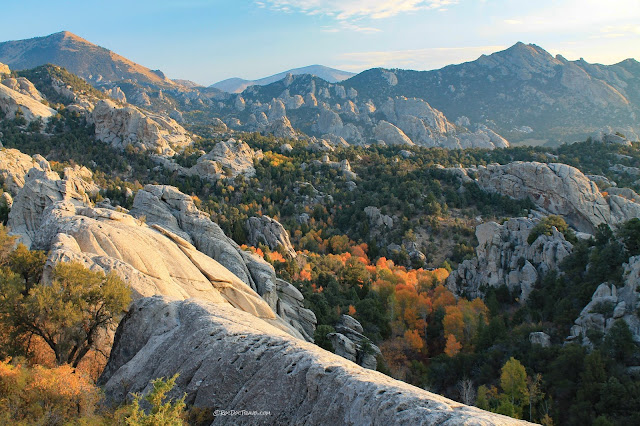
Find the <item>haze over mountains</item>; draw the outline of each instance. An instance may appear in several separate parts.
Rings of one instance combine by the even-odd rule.
[[[348,79],[356,74],[320,65],[312,65],[293,69],[256,80],[247,80],[240,78],[231,78],[215,83],[210,86],[229,93],[239,93],[243,91],[248,87],[254,85],[258,85],[263,86],[280,80],[284,78],[289,74],[295,75],[308,74],[316,76],[330,83],[336,83]]]

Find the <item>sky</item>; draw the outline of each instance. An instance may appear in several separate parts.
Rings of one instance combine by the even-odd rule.
[[[589,62],[612,64],[627,58],[640,59],[640,0],[181,0],[112,0],[108,2],[81,0],[22,0],[3,4],[0,30],[0,41],[30,38],[66,30],[152,69],[160,69],[170,78],[189,79],[205,86],[230,77],[256,79],[297,67],[318,64],[354,72],[376,67],[428,70],[476,59],[481,55],[505,49],[519,41],[536,44],[553,54],[560,54],[571,60],[583,58]],[[24,16],[30,10],[28,19],[5,19]]]

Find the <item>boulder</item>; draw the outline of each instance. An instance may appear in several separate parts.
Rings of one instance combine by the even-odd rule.
[[[376,370],[377,366],[377,359],[382,356],[381,350],[362,334],[363,329],[360,323],[354,318],[348,315],[343,314],[335,327],[337,333],[330,333],[327,336],[332,343],[336,354],[350,360],[367,369]]]
[[[551,342],[550,337],[549,335],[543,332],[533,332],[529,334],[529,340],[532,344],[537,345],[539,345],[546,348],[551,346]]]
[[[132,392],[150,392],[150,380],[180,373],[169,397],[179,397],[186,392],[186,404],[204,409],[260,411],[269,412],[264,416],[218,416],[215,423],[232,424],[439,424],[448,425],[525,424],[520,421],[467,406],[393,379],[378,372],[364,369],[345,359],[297,339],[253,316],[223,304],[208,303],[200,300],[174,301],[159,297],[137,300],[119,326],[109,361],[99,381],[109,402],[114,405],[124,403]]]
[[[247,240],[250,245],[257,247],[260,243],[264,244],[273,250],[281,246],[290,257],[296,258],[296,252],[291,243],[287,232],[279,222],[268,216],[264,215],[260,217],[252,217],[248,218],[246,223],[247,233]]]
[[[269,133],[278,138],[293,139],[299,139],[289,120],[286,116],[274,120],[270,122],[270,123],[265,129],[266,132]]]
[[[43,102],[44,97],[31,82],[27,79],[23,77],[19,77],[17,78],[7,78],[1,81],[1,84],[17,92],[27,96],[37,101]]]
[[[38,166],[31,169],[25,177],[24,187],[19,191],[14,199],[13,205],[9,214],[8,225],[11,233],[18,236],[20,241],[29,247],[41,231],[41,223],[45,217],[44,211],[57,202],[63,201],[76,206],[83,206],[89,203],[89,194],[95,193],[100,189],[78,169],[66,168],[63,180],[58,174],[50,169],[48,162],[39,156],[35,156],[35,160],[40,160]]]
[[[387,144],[394,145],[414,145],[411,139],[400,129],[394,125],[382,119],[377,125],[374,130],[374,134],[375,138],[383,141]]]

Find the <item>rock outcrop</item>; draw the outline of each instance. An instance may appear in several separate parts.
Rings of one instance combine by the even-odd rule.
[[[296,252],[291,243],[288,233],[280,223],[269,216],[264,215],[260,217],[251,217],[246,220],[247,236],[247,240],[249,244],[256,247],[260,244],[264,244],[273,250],[281,246],[290,257],[296,258]]]
[[[220,142],[214,146],[212,150],[198,159],[198,163],[212,161],[229,170],[232,177],[242,174],[248,177],[255,175],[254,161],[258,161],[262,159],[263,155],[261,150],[255,151],[249,147],[250,146],[241,140],[229,139],[228,140]]]
[[[184,231],[175,232],[170,226],[163,226],[160,220],[149,224],[111,206],[100,208],[90,206],[88,194],[98,188],[92,183],[86,181],[88,170],[80,168],[67,168],[63,179],[49,168],[44,159],[38,168],[31,169],[25,179],[25,184],[16,197],[10,213],[8,225],[12,234],[17,234],[28,247],[50,251],[45,274],[46,279],[52,266],[61,261],[77,261],[94,270],[115,271],[132,287],[135,298],[160,294],[175,299],[197,298],[215,303],[222,303],[250,313],[299,338],[308,338],[295,328],[314,331],[315,317],[308,315],[304,318],[312,324],[293,324],[297,318],[281,318],[274,312],[278,302],[274,270],[265,262],[245,260],[235,251],[238,261],[234,269],[248,269],[247,265],[252,264],[251,273],[262,286],[269,286],[268,279],[272,279],[271,288],[264,299],[249,285],[220,263],[196,248]],[[210,225],[191,203],[184,203],[185,215],[191,213],[191,225]],[[212,235],[204,228],[197,230],[202,242],[210,242],[209,250],[213,250]],[[164,206],[162,202],[155,206],[147,203],[148,213],[160,217]],[[306,313],[298,301],[286,312],[303,317]],[[177,221],[169,209],[163,220],[173,223]],[[173,188],[174,200],[188,197]],[[271,307],[267,301],[272,296]]]
[[[511,291],[520,291],[520,301],[524,302],[540,277],[551,270],[556,270],[560,262],[572,252],[573,247],[555,227],[551,236],[541,235],[530,245],[527,241],[529,235],[538,220],[526,218],[511,218],[501,225],[494,222],[483,223],[475,228],[478,241],[475,258],[463,261],[456,270],[452,272],[447,281],[447,286],[457,294],[466,294],[469,298],[482,297],[484,286],[497,287],[506,285]]]
[[[97,139],[110,144],[119,149],[123,149],[130,145],[142,150],[166,156],[171,156],[175,154],[174,148],[185,147],[192,142],[185,129],[174,120],[165,116],[148,112],[132,106],[121,106],[110,100],[104,100],[98,101],[90,116],[91,121],[95,124],[95,134]]]
[[[599,224],[616,225],[639,215],[640,205],[634,201],[635,197],[625,192],[625,196],[615,194],[607,197],[603,196],[597,185],[576,168],[560,163],[515,162],[504,165],[492,165],[474,168],[453,170],[465,180],[471,181],[470,175],[475,175],[477,184],[484,190],[519,199],[529,198],[543,212],[562,215],[569,224],[579,231],[593,233]]]
[[[130,392],[149,392],[149,380],[180,373],[170,397],[185,394],[187,404],[206,409],[266,411],[264,416],[218,416],[215,423],[230,424],[387,424],[498,425],[523,424],[523,422],[464,405],[398,381],[377,372],[364,369],[336,355],[294,338],[253,316],[224,305],[195,300],[172,301],[159,297],[137,300],[119,326],[109,361],[99,381],[110,404],[119,404],[126,401]]]
[[[26,173],[34,167],[41,169],[40,165],[38,161],[43,157],[39,155],[35,158],[23,153],[16,149],[0,149],[0,176],[2,179],[4,189],[14,196],[15,196],[24,185]]]
[[[576,341],[588,346],[594,344],[590,340],[590,331],[602,337],[607,334],[616,320],[622,320],[627,323],[636,343],[640,345],[640,319],[637,312],[640,307],[640,296],[637,291],[640,284],[640,255],[630,258],[625,266],[624,287],[618,288],[612,284],[604,283],[599,286],[594,293],[591,300],[584,308],[575,322],[567,341]]]
[[[144,189],[137,192],[131,212],[134,217],[143,218],[148,224],[161,226],[194,245],[199,251],[212,258],[228,269],[243,282],[259,294],[276,313],[287,323],[300,332],[305,339],[312,341],[316,322],[313,312],[304,308],[302,294],[289,283],[278,279],[272,266],[260,257],[242,249],[231,239],[225,235],[221,228],[206,214],[197,209],[191,197],[178,191],[176,187],[156,185],[146,185]]]
[[[240,130],[268,132],[285,137],[295,136],[293,129],[300,130],[308,135],[332,141],[337,140],[352,145],[372,144],[377,141],[390,145],[416,145],[457,149],[470,147],[491,148],[510,146],[507,141],[484,124],[472,123],[467,119],[462,126],[449,122],[442,112],[432,107],[425,100],[400,96],[374,100],[369,97],[359,97],[357,90],[321,80],[311,76],[292,76],[264,87],[255,86],[249,88],[240,95],[230,96],[223,105],[220,112],[228,123],[243,118],[235,123]],[[395,73],[389,73],[391,79],[395,78]]]
[[[377,357],[382,356],[381,350],[362,334],[363,329],[360,323],[355,319],[348,315],[342,315],[338,323],[335,327],[336,332],[327,334],[327,337],[333,345],[336,354],[355,363],[367,369],[376,370],[377,364]]]
[[[57,202],[64,202],[70,206],[86,206],[89,202],[89,194],[96,193],[100,190],[91,180],[91,175],[87,168],[66,168],[62,180],[58,173],[52,171],[47,161],[39,155],[35,157],[40,160],[37,165],[30,170],[25,177],[24,186],[20,189],[15,198],[9,215],[8,226],[12,234],[18,235],[21,242],[29,248],[37,237],[41,237],[41,226],[46,217],[45,211]]]
[[[15,79],[11,78],[2,81],[0,85],[0,110],[9,118],[13,118],[17,113],[22,115],[23,118],[29,122],[39,119],[45,121],[57,114],[57,111],[47,106],[42,103],[43,97],[27,79]]]

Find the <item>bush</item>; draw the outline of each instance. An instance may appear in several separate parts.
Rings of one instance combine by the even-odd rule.
[[[562,217],[555,215],[551,215],[542,219],[530,232],[527,241],[530,245],[534,243],[540,235],[552,236],[552,228],[554,227],[565,236],[566,240],[573,243],[577,241],[575,234],[569,227]]]

